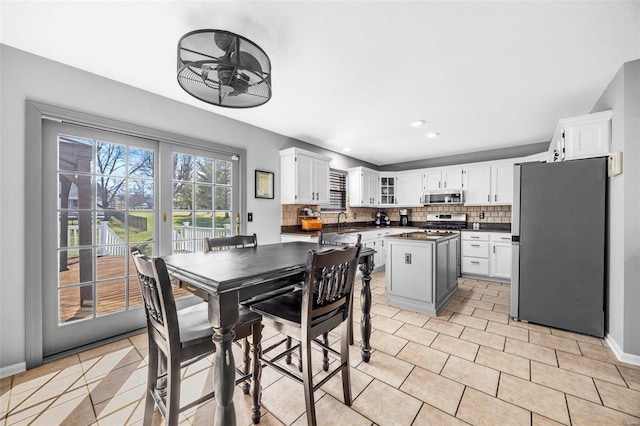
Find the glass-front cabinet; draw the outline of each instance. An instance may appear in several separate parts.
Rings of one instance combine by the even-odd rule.
[[[397,179],[395,174],[380,174],[380,205],[386,206],[391,205],[397,205]]]

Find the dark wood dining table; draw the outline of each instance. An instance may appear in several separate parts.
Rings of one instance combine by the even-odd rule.
[[[276,244],[260,245],[258,247],[162,256],[171,276],[176,279],[181,287],[207,301],[209,308],[209,317],[214,333],[213,339],[216,346],[214,384],[217,408],[214,420],[214,425],[235,426],[236,420],[233,398],[235,379],[235,363],[232,350],[233,328],[239,316],[238,307],[240,302],[302,281],[304,274],[308,250],[325,251],[337,246],[303,242],[289,242]],[[359,267],[362,273],[361,306],[361,358],[367,363],[371,355],[370,339],[371,331],[371,291],[370,287],[371,273],[374,267],[373,258],[375,251],[370,248],[363,247],[360,254]]]

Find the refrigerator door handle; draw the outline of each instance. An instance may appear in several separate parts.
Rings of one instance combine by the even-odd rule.
[[[513,242],[512,245],[512,270],[510,288],[510,313],[512,318],[517,319],[519,318],[519,282],[520,266],[519,262],[520,246],[520,242]]]
[[[512,231],[512,236],[516,237],[520,237],[520,205],[521,165],[519,164],[514,164],[513,187],[512,221],[511,229]]]

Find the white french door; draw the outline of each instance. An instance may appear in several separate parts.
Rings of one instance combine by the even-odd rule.
[[[226,154],[49,120],[43,120],[43,213],[43,281],[42,285],[43,357],[49,356],[144,327],[145,323],[140,291],[135,269],[129,255],[131,247],[136,246],[150,256],[203,250],[203,237],[209,236],[233,235],[239,203],[239,168],[234,157]],[[176,297],[188,296],[183,292],[177,291]],[[193,303],[186,299],[180,303]]]

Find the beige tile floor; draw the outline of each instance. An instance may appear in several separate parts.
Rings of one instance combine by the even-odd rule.
[[[536,325],[514,322],[508,317],[509,285],[461,278],[456,296],[439,317],[434,318],[389,306],[385,294],[384,270],[373,275],[372,357],[369,363],[360,362],[358,345],[351,350],[353,406],[343,405],[339,376],[328,382],[316,395],[317,417],[320,425],[550,425],[554,424],[593,425],[640,425],[640,367],[618,362],[604,340]],[[112,425],[141,424],[146,376],[146,335],[139,335],[51,363],[1,381],[0,426],[19,424]],[[265,369],[263,375],[263,414],[260,425],[305,425],[302,386],[270,369]],[[209,389],[212,379],[209,358],[184,371],[183,394],[184,402]],[[181,424],[210,424],[215,408],[214,401],[181,414]],[[234,400],[240,425],[250,425],[250,399],[237,388]],[[320,363],[314,362],[318,375],[322,375]],[[276,338],[265,329],[265,340]],[[154,423],[162,424],[162,417],[156,414]],[[356,308],[354,317],[359,318],[361,312]],[[333,342],[338,342],[339,335],[332,335]]]

